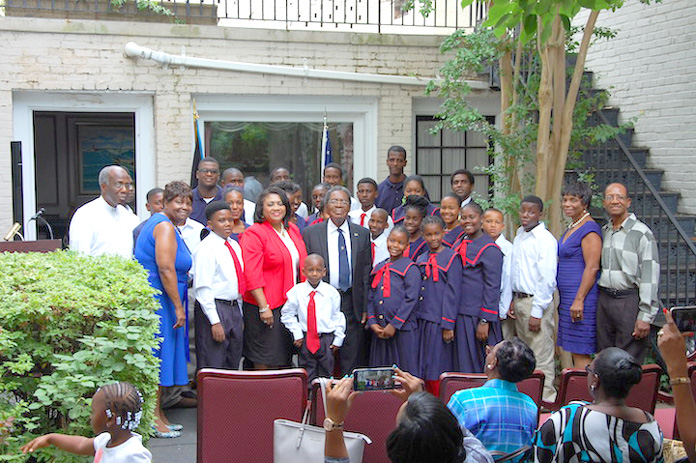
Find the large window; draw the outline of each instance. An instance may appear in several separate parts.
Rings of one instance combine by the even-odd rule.
[[[416,116],[416,140],[415,167],[416,173],[423,178],[429,193],[431,201],[439,202],[441,197],[451,191],[450,180],[451,174],[458,169],[468,169],[475,175],[475,192],[486,199],[490,196],[492,187],[488,175],[484,173],[483,169],[490,165],[489,142],[482,134],[474,131],[456,132],[445,129],[434,134],[430,132],[437,124],[438,120],[431,116]],[[494,123],[495,117],[487,117],[490,123]]]
[[[206,153],[219,160],[222,170],[232,167],[238,168],[247,176],[253,176],[264,185],[268,185],[270,171],[281,165],[289,170],[294,181],[302,186],[305,202],[311,197],[311,188],[321,180],[320,164],[323,124],[306,122],[232,122],[212,121],[205,124],[206,142]],[[353,123],[348,123],[329,124],[329,137],[331,142],[333,161],[339,163],[344,171],[344,181],[349,187],[353,185],[353,166],[354,162],[353,143]]]

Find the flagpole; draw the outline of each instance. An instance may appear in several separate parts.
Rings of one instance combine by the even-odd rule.
[[[322,138],[320,161],[320,180],[323,176],[324,170],[326,162],[326,150],[328,134],[327,116],[325,112],[323,121]]]

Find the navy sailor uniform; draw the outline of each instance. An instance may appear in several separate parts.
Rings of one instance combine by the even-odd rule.
[[[376,324],[383,328],[389,323],[396,328],[396,333],[391,339],[382,339],[373,334],[370,350],[370,366],[376,367],[396,365],[407,372],[417,372],[418,364],[418,335],[416,317],[420,294],[421,275],[416,264],[405,256],[393,262],[386,260],[378,264],[370,276],[370,283],[367,316],[367,327]]]
[[[429,248],[422,234],[419,238],[412,242],[409,242],[409,246],[404,253],[404,257],[411,259],[414,263],[418,257],[427,252]]]
[[[404,205],[401,205],[393,209],[391,213],[393,222],[395,225],[400,223],[404,220],[405,214],[405,209]],[[435,215],[440,216],[440,209],[431,203],[429,203],[427,209],[427,216]]]
[[[456,243],[461,241],[467,237],[463,229],[459,224],[456,227],[449,231],[445,233],[442,243],[447,247],[454,248]]]
[[[461,298],[462,264],[461,257],[454,251],[447,247],[439,253],[424,253],[416,260],[422,275],[420,305],[417,314],[417,318],[419,338],[419,372],[418,376],[425,380],[436,381],[442,373],[455,370],[455,343],[445,343],[442,336],[442,329],[454,330]]]
[[[463,268],[461,289],[462,296],[455,327],[455,340],[457,352],[458,372],[482,373],[485,361],[485,344],[493,346],[502,340],[502,331],[499,319],[499,305],[503,254],[490,236],[485,233],[475,239],[465,239],[455,246],[462,259]],[[486,343],[480,342],[475,337],[477,327],[481,319],[486,319],[489,323],[489,335]]]

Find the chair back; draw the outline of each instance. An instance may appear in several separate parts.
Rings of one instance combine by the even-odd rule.
[[[517,383],[518,390],[521,392],[526,394],[531,397],[538,406],[541,406],[543,389],[545,378],[543,371],[535,369],[530,377]]]
[[[479,387],[483,385],[488,377],[484,374],[443,373],[440,377],[440,397],[446,405],[454,393],[463,389]],[[541,402],[544,380],[544,373],[540,370],[535,370],[529,378],[517,383],[517,387],[519,391],[526,394],[532,398],[539,407]]]
[[[197,462],[273,462],[273,421],[279,418],[301,421],[307,402],[307,375],[305,369],[292,369],[261,371],[236,371],[217,369],[200,369],[197,378],[198,385],[197,438]]]
[[[395,427],[397,414],[402,402],[399,398],[389,392],[379,391],[366,391],[355,397],[343,427],[347,431],[363,433],[373,441],[370,445],[366,444],[364,451],[363,462],[390,462],[386,450],[386,440],[389,434]],[[310,413],[311,423],[321,426],[325,418],[325,413],[323,404],[322,393],[318,380],[313,380],[311,387],[311,400]]]

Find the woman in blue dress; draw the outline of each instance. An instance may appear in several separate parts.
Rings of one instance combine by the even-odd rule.
[[[598,280],[602,245],[601,229],[587,211],[592,197],[592,191],[586,183],[576,182],[566,186],[562,193],[562,206],[564,214],[572,221],[559,240],[557,282],[560,298],[559,310],[558,345],[572,354],[574,368],[583,368],[592,362],[590,355],[596,353],[596,311],[598,296],[597,278]]]
[[[192,263],[191,255],[176,226],[184,223],[192,209],[192,191],[185,182],[175,181],[166,185],[164,192],[164,212],[154,214],[143,227],[135,246],[135,257],[148,272],[148,278],[151,286],[161,291],[156,297],[161,305],[157,313],[160,317],[160,329],[157,336],[163,339],[160,346],[153,354],[161,359],[160,372],[160,386],[157,397],[155,430],[158,438],[174,438],[181,435],[180,426],[169,423],[161,408],[162,387],[188,385],[187,360],[188,342],[184,301],[187,284],[187,275]]]

